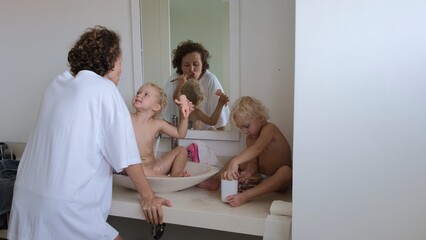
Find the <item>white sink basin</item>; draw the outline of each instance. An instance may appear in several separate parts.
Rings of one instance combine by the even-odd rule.
[[[220,170],[216,167],[201,163],[196,163],[188,161],[185,168],[191,176],[187,177],[147,177],[153,191],[157,193],[166,192],[172,192],[177,191],[191,187],[211,177]],[[131,189],[136,190],[134,185],[128,176],[116,174],[114,174],[113,179],[114,183]]]

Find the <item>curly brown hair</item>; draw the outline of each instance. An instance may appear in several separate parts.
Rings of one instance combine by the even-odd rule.
[[[68,64],[73,75],[77,75],[78,72],[82,70],[89,70],[94,72],[101,76],[103,76],[114,68],[114,64],[121,54],[120,41],[120,36],[115,32],[110,30],[105,27],[98,25],[92,28],[88,28],[80,37],[68,53]]]
[[[192,40],[188,40],[186,41],[180,42],[177,47],[177,48],[172,51],[173,57],[172,64],[174,69],[175,67],[176,69],[176,73],[181,74],[183,73],[182,68],[181,66],[183,57],[188,54],[195,52],[197,52],[200,54],[202,63],[202,74],[204,74],[206,70],[210,68],[209,64],[208,62],[211,56],[210,55],[209,51],[204,48],[202,44],[194,42]]]

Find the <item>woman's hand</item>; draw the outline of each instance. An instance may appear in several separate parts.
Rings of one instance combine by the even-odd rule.
[[[180,75],[175,79],[177,82],[177,84],[176,88],[179,92],[179,90],[184,83],[189,80],[187,75],[186,74],[182,74]]]
[[[164,223],[163,222],[163,213],[162,206],[164,205],[169,207],[173,206],[172,205],[170,201],[160,197],[155,196],[151,198],[143,198],[140,203],[141,206],[146,219],[149,223],[156,225]]]

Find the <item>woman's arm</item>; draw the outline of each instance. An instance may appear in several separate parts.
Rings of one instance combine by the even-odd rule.
[[[224,92],[223,88],[220,82],[214,74],[207,70],[201,81],[206,100],[206,104],[200,108],[208,115],[212,115],[214,111],[217,106],[217,104],[219,97],[216,93],[219,88],[223,92]],[[213,126],[219,130],[223,130],[229,122],[229,116],[230,112],[229,107],[225,105],[222,109],[219,117],[217,123]]]
[[[127,174],[130,178],[134,184],[138,192],[141,197],[141,200],[140,204],[144,213],[145,217],[147,221],[156,225],[163,223],[163,216],[162,205],[170,207],[172,206],[170,201],[166,199],[156,196],[153,192],[149,184],[142,167],[142,164],[135,164],[127,167],[125,170]]]
[[[198,109],[198,111],[195,111],[196,117],[199,120],[208,125],[215,126],[218,121],[222,111],[223,107],[224,106],[229,102],[229,98],[224,94],[222,93],[219,98],[215,109],[211,116],[209,116],[202,111],[203,110]]]

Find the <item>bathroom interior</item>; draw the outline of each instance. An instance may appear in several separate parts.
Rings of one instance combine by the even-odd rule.
[[[223,28],[230,35],[221,41],[226,52],[217,63],[215,71],[222,72],[223,85],[232,102],[239,96],[250,95],[260,98],[270,109],[271,120],[282,130],[293,150],[294,171],[292,196],[288,196],[286,214],[277,224],[286,224],[286,235],[272,236],[278,229],[272,225],[265,225],[266,217],[271,217],[271,200],[261,199],[228,211],[215,193],[211,193],[208,204],[221,204],[214,215],[196,207],[203,207],[205,194],[194,188],[164,195],[176,199],[175,209],[167,209],[170,219],[163,239],[295,239],[299,240],[322,239],[333,240],[348,239],[425,239],[426,230],[423,226],[426,214],[424,188],[426,164],[424,157],[426,153],[425,105],[426,73],[424,69],[426,34],[422,23],[426,22],[426,4],[421,1],[374,0],[346,1],[330,0],[313,2],[308,0],[222,0],[222,6],[228,6],[228,25]],[[65,56],[74,39],[87,27],[101,24],[118,30],[122,37],[123,73],[118,87],[130,109],[130,100],[137,88],[145,81],[164,83],[170,73],[169,38],[168,6],[185,1],[175,0],[82,1],[23,0],[19,1],[2,1],[0,7],[0,26],[2,38],[0,46],[0,100],[2,107],[0,126],[0,141],[11,143],[19,156],[35,124],[42,93],[52,78],[67,68]],[[138,204],[130,189],[117,188],[109,222],[123,233],[124,239],[150,239],[150,227],[135,210]],[[189,131],[187,138],[179,141],[183,146],[197,140],[207,143],[222,162],[244,149],[244,138],[237,130],[222,132]],[[241,216],[260,206],[264,220]],[[171,148],[166,136],[160,142],[159,151],[164,152]],[[202,28],[205,23],[194,16],[194,25],[190,28]],[[5,238],[5,230],[0,230],[0,238]],[[151,20],[143,22],[145,16],[153,16]],[[207,5],[214,1],[199,1]],[[139,9],[147,3],[150,7]],[[189,191],[191,196],[182,198]]]
[[[124,3],[108,3],[103,14],[84,14],[96,11],[99,6],[98,2],[85,3],[86,9],[77,22],[71,12],[68,16],[62,11],[76,7],[71,4],[42,0],[51,6],[49,11],[38,4],[30,3],[32,11],[21,8],[18,4],[8,3],[10,8],[16,11],[7,18],[15,28],[21,28],[30,21],[33,27],[24,35],[34,35],[39,46],[32,51],[37,60],[26,60],[40,66],[33,66],[39,70],[32,72],[23,72],[18,81],[9,86],[18,89],[30,83],[31,76],[37,76],[28,99],[20,99],[12,109],[28,101],[35,105],[23,104],[28,116],[15,130],[2,139],[10,144],[18,155],[30,133],[34,125],[42,93],[55,71],[66,68],[64,57],[75,36],[87,27],[98,24],[105,25],[118,30],[122,38],[123,62],[123,73],[118,87],[131,111],[133,111],[130,101],[134,93],[143,82],[154,82],[161,86],[165,85],[172,71],[171,64],[171,51],[180,41],[189,39],[202,42],[211,53],[210,70],[218,76],[231,102],[239,97],[241,91],[240,48],[240,1],[152,0],[131,0]],[[272,194],[234,210],[227,204],[220,201],[220,191],[212,193],[192,187],[175,193],[160,193],[175,203],[171,211],[165,210],[167,227],[162,239],[263,239],[266,218],[270,213],[270,209],[272,201],[286,199],[287,211],[291,210],[291,193],[283,194]],[[150,225],[145,222],[138,206],[124,201],[132,201],[136,204],[138,199],[114,199],[108,221],[117,228],[125,239],[150,239]],[[186,138],[178,140],[180,145],[186,146],[195,141],[201,141],[209,146],[223,165],[234,155],[238,154],[244,146],[243,136],[229,125],[228,130],[219,132],[189,130]],[[284,115],[280,112],[271,112],[272,116],[282,116],[286,120],[278,123],[291,144],[291,127],[293,70],[291,65],[283,67],[281,62],[277,61],[278,67],[274,71],[285,77],[287,109],[282,109],[289,113]],[[166,135],[159,139],[156,151],[160,154],[171,149],[170,140]],[[71,19],[74,24],[65,29],[53,21],[59,12],[64,23]],[[282,55],[290,59],[293,55],[292,39],[288,38],[289,42]],[[291,216],[286,216],[286,235],[290,236],[290,224]],[[131,198],[136,193],[128,189],[119,189]],[[188,202],[194,202],[193,206],[179,203],[181,197]],[[17,51],[9,51],[10,57],[19,61],[15,55]],[[207,202],[203,208],[197,209],[199,202]],[[293,29],[289,23],[288,32],[294,35]],[[194,18],[203,18],[205,21],[194,21]],[[115,188],[122,187],[117,179],[117,182]],[[57,36],[58,31],[65,33]],[[10,29],[12,34],[19,34]],[[286,17],[292,19],[292,15]]]

